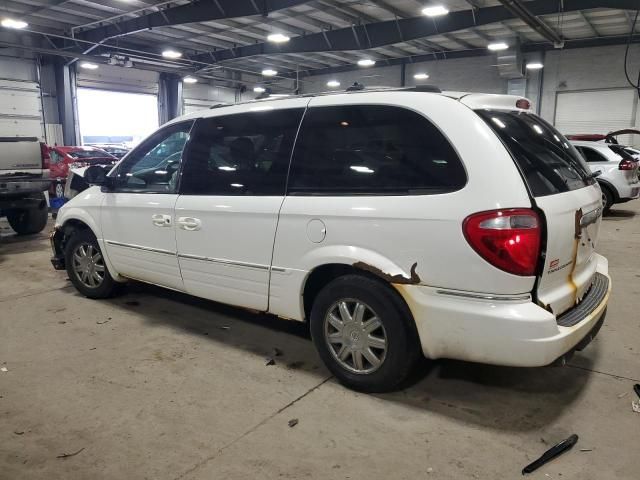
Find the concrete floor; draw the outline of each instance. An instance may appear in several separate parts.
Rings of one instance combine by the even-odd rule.
[[[607,320],[597,339],[565,368],[513,369],[449,361],[426,362],[413,387],[387,395],[361,395],[339,386],[322,366],[303,326],[246,312],[140,284],[131,285],[123,296],[107,301],[91,301],[76,294],[63,273],[51,269],[46,234],[24,239],[13,236],[4,220],[0,224],[0,365],[8,370],[0,373],[0,479],[303,479],[499,479],[520,477],[520,470],[552,444],[575,432],[581,437],[576,448],[533,474],[530,478],[639,479],[640,414],[632,412],[633,384],[640,381],[640,328],[638,312],[640,288],[640,202],[620,206],[604,219],[599,251],[609,258],[614,287]],[[283,352],[274,366],[265,366],[265,359],[276,346]],[[300,422],[291,429],[287,421],[296,418]]]

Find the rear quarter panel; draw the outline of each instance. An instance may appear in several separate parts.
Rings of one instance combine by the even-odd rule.
[[[467,172],[467,184],[461,190],[448,194],[400,196],[289,196],[285,198],[281,212],[275,242],[270,297],[270,312],[290,318],[303,319],[303,312],[301,294],[307,277],[314,268],[327,263],[338,263],[358,266],[423,285],[466,291],[506,294],[526,293],[532,290],[535,278],[511,275],[492,266],[480,257],[468,244],[463,236],[462,223],[467,216],[480,211],[504,208],[530,207],[531,203],[522,179],[507,151],[492,131],[472,110],[456,101],[438,94],[399,92],[369,93],[313,98],[309,106],[360,104],[396,105],[417,111],[436,125],[449,140],[460,157]],[[326,235],[323,241],[315,243],[311,239],[320,220],[324,224]]]

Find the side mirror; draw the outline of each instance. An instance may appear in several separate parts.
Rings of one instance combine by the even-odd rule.
[[[91,185],[96,185],[103,186],[106,182],[106,173],[105,169],[99,166],[95,165],[87,168],[84,174],[84,178],[87,183]]]

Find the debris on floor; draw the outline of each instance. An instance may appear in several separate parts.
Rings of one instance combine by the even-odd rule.
[[[631,406],[632,404],[632,410],[636,413],[640,413],[640,401],[632,401]]]
[[[640,384],[635,384],[633,388],[634,388],[634,391],[639,398],[640,398]]]
[[[22,431],[17,431],[17,430],[13,432],[16,435],[22,435],[26,432]]]
[[[109,322],[109,320],[106,320],[102,321],[97,321],[96,324],[101,325]]]
[[[300,421],[296,418],[294,418],[288,421],[288,426],[291,428],[295,427],[299,422]]]
[[[575,434],[571,434],[567,439],[563,440],[549,449],[539,458],[525,467],[522,471],[523,475],[534,472],[534,471],[558,456],[571,449],[577,442],[579,437]]]
[[[265,359],[265,366],[268,366],[275,365],[275,360],[273,358],[269,357]]]
[[[63,453],[57,456],[56,458],[66,458],[75,456],[82,452],[85,448],[84,447],[79,450],[75,452],[69,454],[65,453]]]
[[[589,448],[582,448],[581,447],[580,452],[590,452],[594,450],[590,448]]]
[[[223,325],[219,327],[221,330],[230,330],[231,327],[228,325]]]
[[[0,367],[0,371],[4,372],[8,372],[8,368],[3,366],[4,367]]]

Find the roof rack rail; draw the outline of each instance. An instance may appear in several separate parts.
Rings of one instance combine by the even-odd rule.
[[[225,106],[238,105],[257,102],[282,100],[296,98],[304,98],[345,94],[352,94],[378,92],[412,92],[435,93],[443,93],[439,87],[432,85],[420,85],[408,87],[372,87],[368,88],[360,83],[356,82],[345,90],[336,90],[325,92],[306,93],[298,94],[292,94],[285,97],[273,97],[262,94],[254,99],[244,101],[233,104],[226,104],[224,103],[212,105],[209,109],[213,109],[220,108]]]

